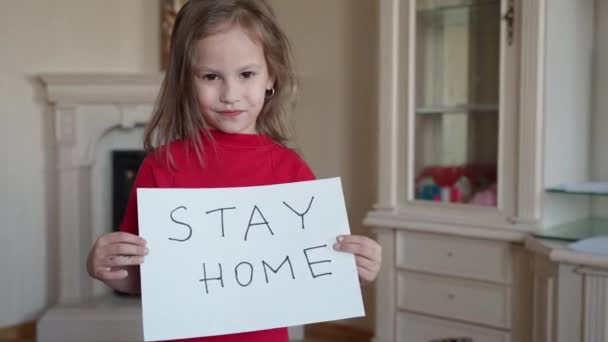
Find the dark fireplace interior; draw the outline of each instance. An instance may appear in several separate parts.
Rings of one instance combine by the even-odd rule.
[[[138,169],[146,154],[144,150],[116,150],[112,152],[112,185],[113,189],[112,202],[112,214],[113,212],[112,222],[113,230],[117,231],[118,227],[122,220],[136,174]]]

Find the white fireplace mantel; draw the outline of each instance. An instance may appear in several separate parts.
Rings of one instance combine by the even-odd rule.
[[[155,101],[163,77],[163,73],[137,74],[113,73],[47,73],[38,75],[46,87],[47,99],[49,103],[60,105],[105,104],[111,103],[116,104],[150,104]]]
[[[46,97],[54,115],[55,125],[55,136],[60,152],[70,152],[61,154],[58,166],[63,167],[90,165],[93,161],[93,153],[95,145],[104,133],[115,127],[131,128],[138,124],[144,124],[149,120],[162,80],[163,74],[64,74],[55,73],[39,75],[46,88]]]
[[[149,120],[162,79],[162,74],[42,74],[41,78],[46,87],[47,99],[55,120],[55,135],[57,151],[58,182],[59,238],[59,304],[79,303],[92,298],[92,280],[88,277],[82,263],[93,241],[91,233],[88,229],[91,225],[90,190],[90,170],[95,158],[95,147],[105,133],[116,127],[129,128],[144,124]]]
[[[85,268],[86,257],[95,236],[92,231],[92,217],[91,192],[92,188],[91,173],[96,147],[102,137],[110,130],[118,127],[128,129],[144,124],[149,120],[162,80],[162,74],[77,74],[73,73],[65,74],[56,73],[39,75],[46,92],[46,99],[55,122],[55,135],[57,176],[58,244],[58,264],[55,269],[59,272],[59,290],[57,303],[46,312],[38,323],[38,341],[142,341],[140,304],[137,299],[116,297],[107,289],[100,295],[99,287],[88,275]]]
[[[106,133],[115,128],[132,129],[149,121],[162,82],[163,74],[74,73],[49,73],[38,75],[45,87],[45,96],[55,123],[56,166],[57,170],[56,187],[56,199],[58,214],[58,263],[55,268],[59,273],[59,292],[56,304],[47,310],[38,323],[37,332],[38,342],[63,342],[142,341],[141,305],[138,299],[118,297],[88,276],[85,266],[87,254],[98,232],[93,232],[92,211],[99,209],[92,206],[92,166],[95,162],[95,152],[100,140]],[[293,340],[303,339],[303,327],[290,328],[290,335]]]

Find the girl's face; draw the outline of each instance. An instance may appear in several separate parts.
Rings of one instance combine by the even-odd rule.
[[[233,27],[199,40],[196,44],[197,58],[195,68],[195,83],[200,111],[209,125],[213,128],[226,133],[242,133],[251,134],[256,133],[256,120],[259,115],[264,104],[266,90],[272,88],[274,81],[270,77],[262,46],[250,38],[244,30],[237,26]]]

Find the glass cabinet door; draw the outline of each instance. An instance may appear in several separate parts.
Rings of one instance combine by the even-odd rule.
[[[496,207],[498,195],[497,179],[498,175],[499,116],[501,17],[501,0],[415,0],[415,44],[413,130],[413,197],[418,200],[446,202]]]

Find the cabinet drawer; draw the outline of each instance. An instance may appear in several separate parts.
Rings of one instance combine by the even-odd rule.
[[[506,286],[452,278],[427,275],[414,272],[398,272],[398,305],[401,309],[443,317],[450,318],[502,328],[510,328],[510,287]]]
[[[483,328],[465,324],[439,319],[432,318],[412,313],[400,312],[397,315],[397,336],[396,341],[403,342],[423,342],[438,341],[459,338],[469,338],[473,342],[511,342],[510,334],[503,331]]]
[[[474,279],[484,280],[508,284],[511,284],[509,243],[472,239],[450,236],[410,232],[397,232],[397,244],[396,263],[398,267],[412,270],[416,270],[439,274],[443,274]]]

